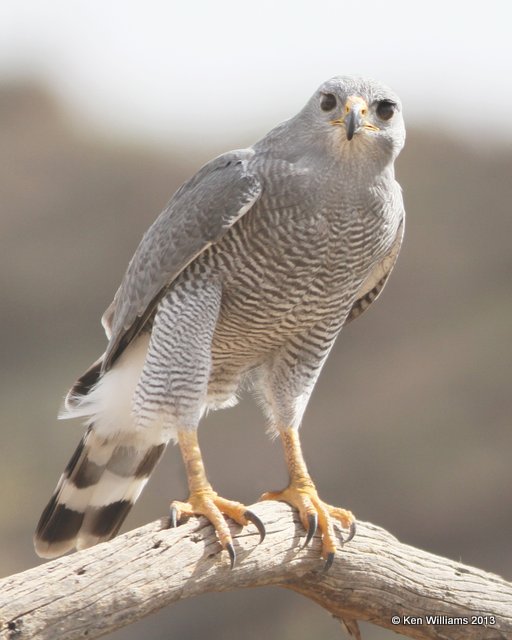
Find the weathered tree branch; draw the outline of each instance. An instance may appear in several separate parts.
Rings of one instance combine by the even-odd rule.
[[[512,638],[512,585],[496,576],[425,552],[400,543],[387,532],[371,524],[359,523],[357,535],[338,555],[330,571],[323,574],[318,535],[308,549],[301,548],[304,532],[294,511],[283,503],[267,502],[251,506],[266,524],[268,537],[258,546],[259,536],[252,525],[242,530],[234,524],[231,529],[236,538],[237,565],[230,571],[227,554],[221,551],[212,528],[204,518],[193,519],[177,529],[164,529],[156,522],[122,535],[110,542],[51,562],[0,581],[0,637],[5,640],[94,638],[129,624],[173,602],[208,592],[271,585],[292,589],[312,599],[354,629],[354,620],[365,620],[396,631],[411,638],[445,640],[503,640]],[[467,618],[467,624],[449,624],[453,618]],[[427,621],[429,615],[438,617],[435,622]],[[422,618],[421,623],[413,624],[413,618]],[[398,616],[399,624],[393,624],[393,616]]]

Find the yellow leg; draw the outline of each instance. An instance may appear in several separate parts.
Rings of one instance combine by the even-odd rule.
[[[244,505],[238,502],[227,500],[219,496],[212,488],[207,478],[197,437],[197,432],[189,430],[178,431],[178,440],[186,470],[190,494],[186,502],[175,501],[171,502],[171,526],[175,527],[184,518],[194,515],[204,515],[214,527],[222,547],[228,551],[233,568],[236,557],[230,532],[224,517],[226,515],[242,526],[253,523],[260,533],[260,543],[265,538],[265,528],[260,519]]]
[[[308,472],[301,449],[297,429],[284,429],[281,434],[290,480],[288,487],[282,491],[268,492],[261,496],[260,500],[276,500],[283,501],[297,508],[303,525],[307,532],[305,545],[309,544],[318,526],[322,535],[322,556],[326,561],[326,570],[330,567],[333,561],[336,550],[336,539],[332,520],[336,520],[349,530],[349,534],[345,542],[349,541],[355,533],[355,518],[350,511],[329,505],[322,501],[319,497],[315,486]]]

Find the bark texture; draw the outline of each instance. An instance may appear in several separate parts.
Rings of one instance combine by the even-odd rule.
[[[162,522],[155,522],[90,549],[61,558],[0,581],[0,638],[7,640],[58,640],[91,639],[120,628],[180,599],[189,598],[208,592],[272,585],[291,589],[311,599],[345,622],[354,635],[358,635],[356,620],[366,620],[411,638],[443,640],[512,640],[512,585],[499,577],[403,544],[386,531],[371,524],[359,522],[356,537],[339,552],[330,571],[324,574],[320,558],[320,540],[317,534],[308,548],[302,548],[305,534],[296,513],[284,503],[266,502],[249,507],[266,523],[266,540],[258,546],[259,534],[252,525],[242,529],[232,523],[237,558],[237,565],[231,571],[227,553],[221,550],[212,528],[204,518],[195,518],[176,529],[162,529]]]

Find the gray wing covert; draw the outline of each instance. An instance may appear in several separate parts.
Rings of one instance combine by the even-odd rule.
[[[209,246],[221,239],[228,229],[253,206],[260,196],[262,189],[260,181],[249,168],[249,162],[255,153],[252,149],[229,152],[218,157],[204,166],[176,192],[166,208],[144,235],[131,261],[113,302],[104,314],[102,321],[109,340],[102,367],[106,371],[126,346],[138,333],[152,313],[162,295],[179,274],[201,253]]]
[[[405,215],[403,214],[395,239],[387,255],[378,263],[375,266],[359,290],[355,301],[345,321],[345,325],[352,321],[366,311],[371,304],[377,299],[385,285],[390,274],[396,262],[402,243],[404,233]]]

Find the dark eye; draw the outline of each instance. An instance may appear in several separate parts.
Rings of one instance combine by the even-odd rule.
[[[330,93],[322,94],[320,105],[322,110],[327,112],[332,110],[336,107],[337,101],[334,95]]]
[[[394,114],[397,105],[393,102],[389,100],[383,100],[378,102],[376,110],[378,117],[382,120],[386,121],[391,119]]]

